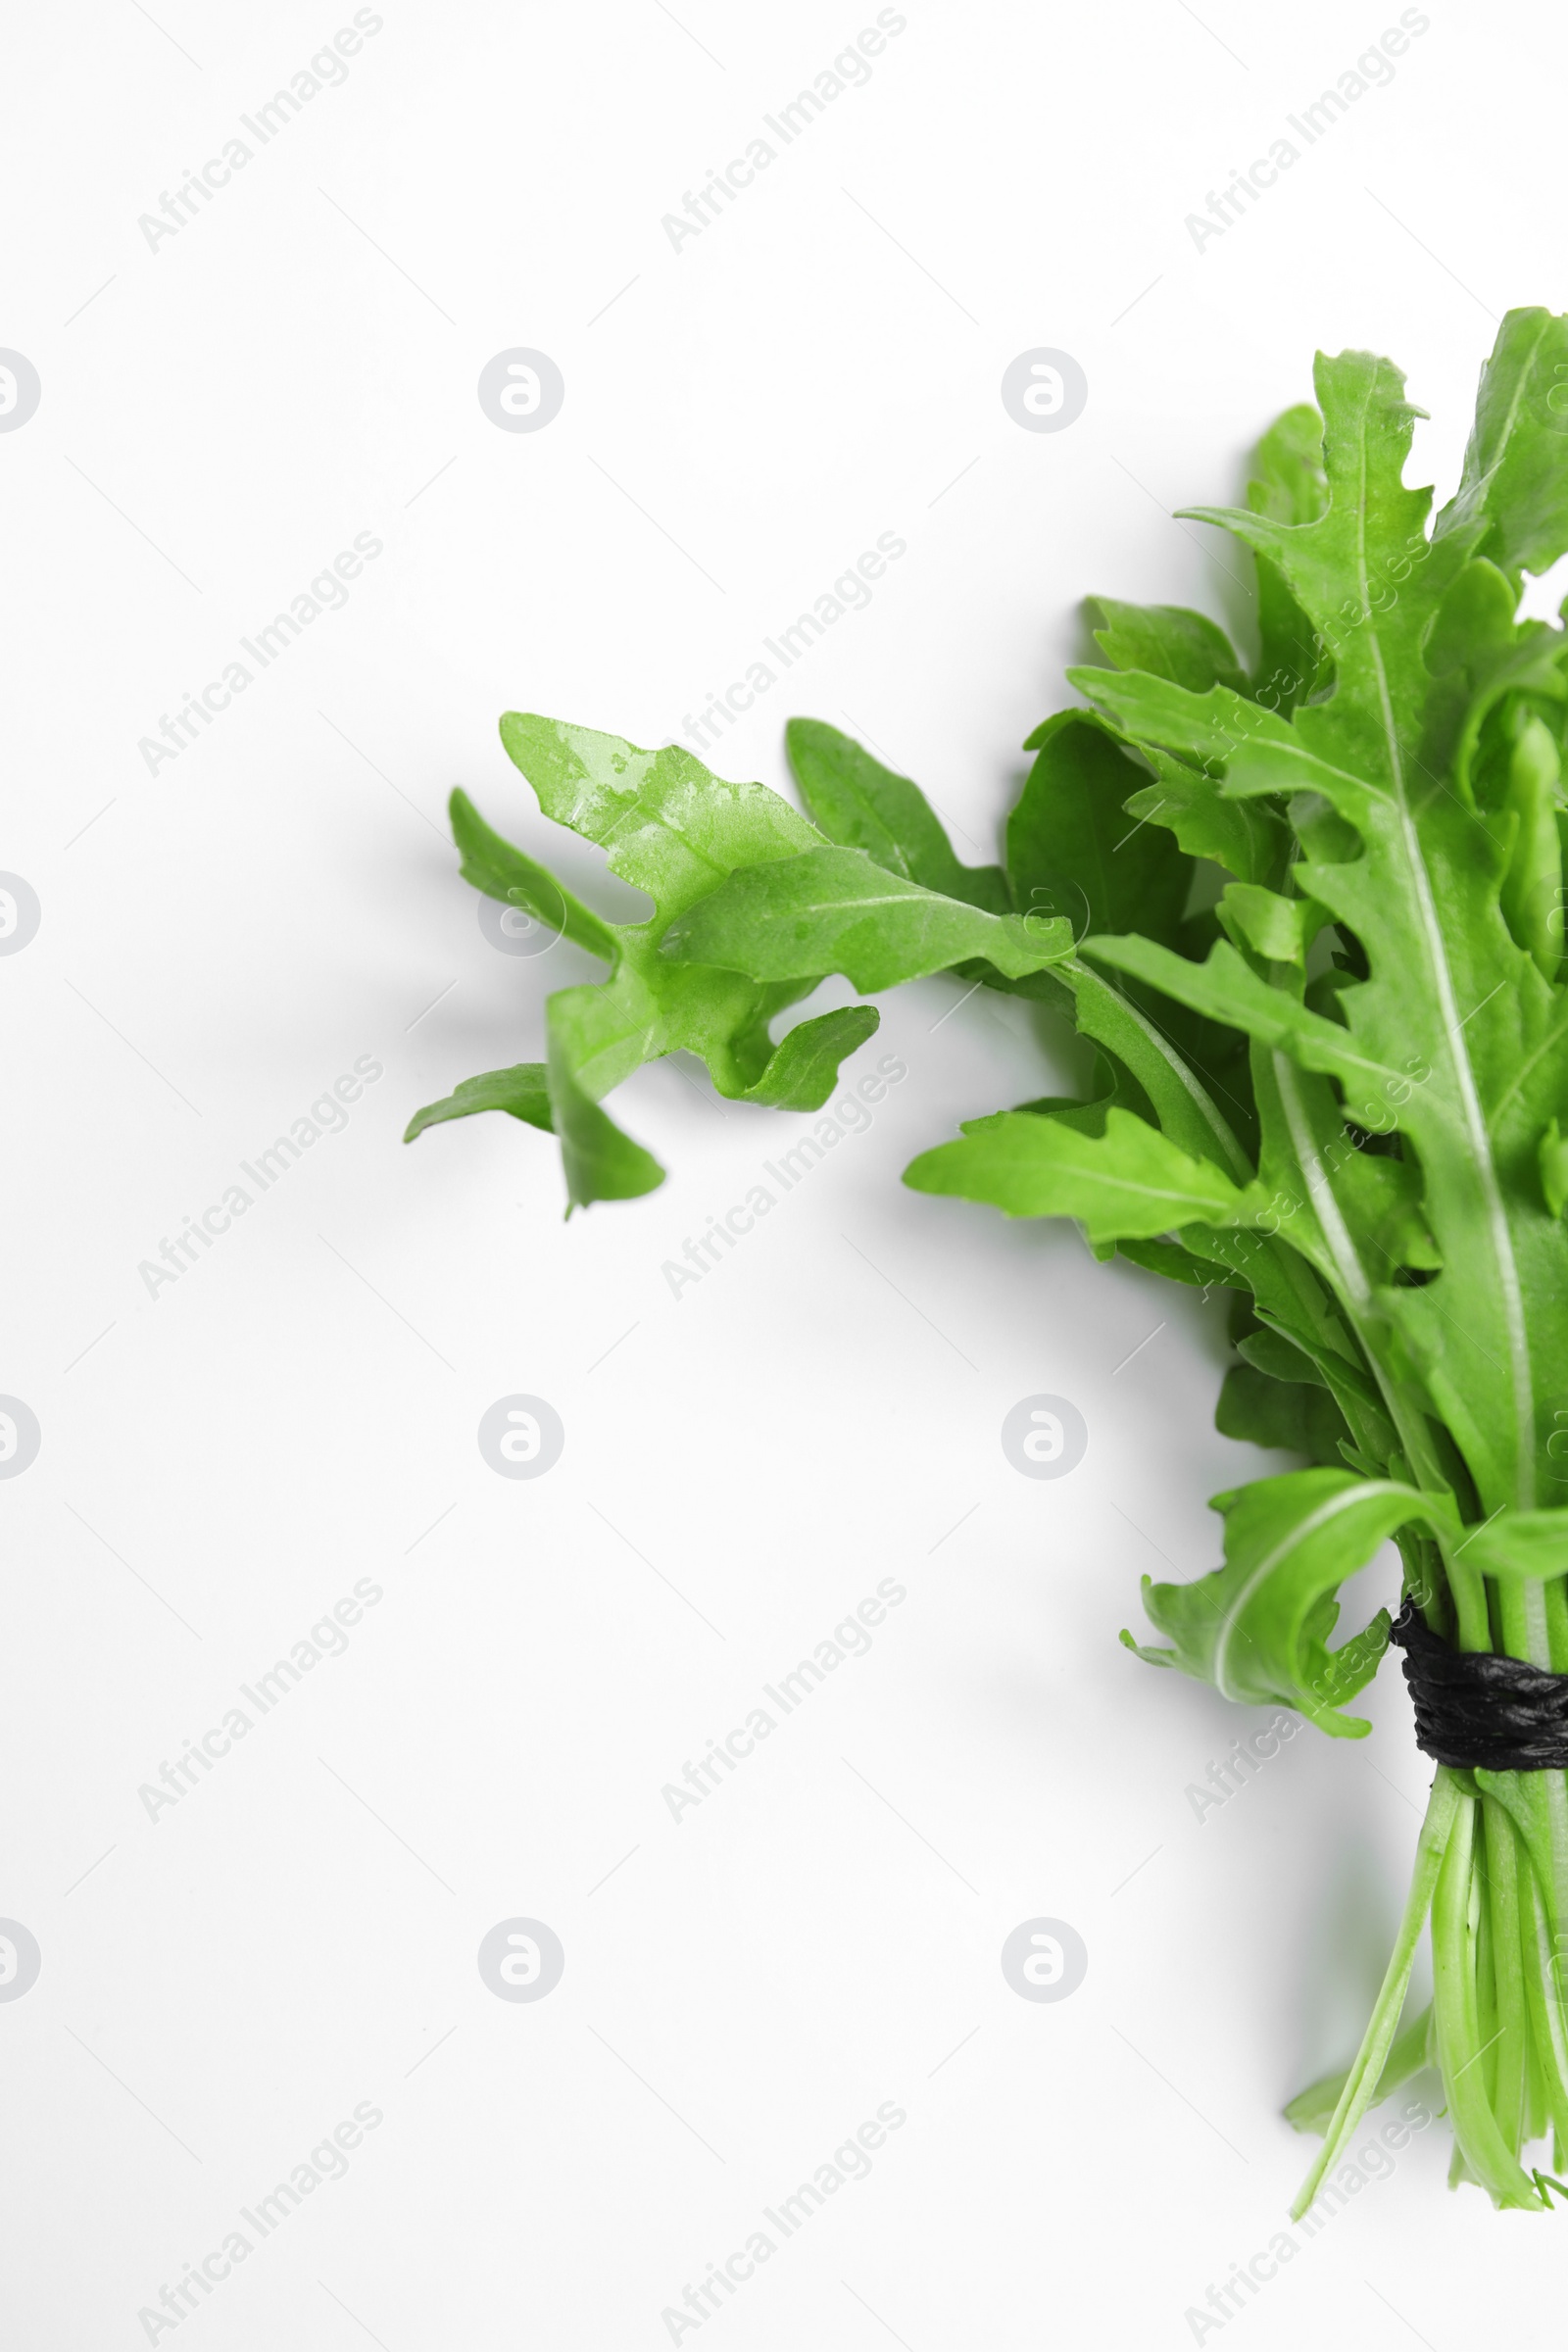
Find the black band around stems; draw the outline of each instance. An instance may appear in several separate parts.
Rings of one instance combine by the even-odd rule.
[[[1453,1768],[1521,1771],[1568,1769],[1568,1678],[1503,1654],[1459,1651],[1426,1626],[1408,1597],[1390,1629],[1390,1642],[1403,1649],[1402,1668],[1413,1700],[1418,1746],[1441,1764]]]

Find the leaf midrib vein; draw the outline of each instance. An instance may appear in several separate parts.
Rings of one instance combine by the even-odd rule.
[[[1507,1324],[1515,1423],[1515,1500],[1520,1509],[1535,1505],[1533,1380],[1520,1283],[1488,1129],[1466,1045],[1429,876],[1409,803],[1379,628],[1369,616],[1369,643],[1378,688],[1380,713],[1399,817],[1405,856],[1414,886],[1428,959],[1437,991],[1468,1137],[1483,1194]],[[1357,439],[1358,488],[1355,522],[1355,554],[1361,610],[1372,615],[1367,540],[1367,408],[1372,394],[1369,382],[1362,407]]]

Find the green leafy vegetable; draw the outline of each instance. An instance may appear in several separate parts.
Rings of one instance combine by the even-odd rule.
[[[1012,1216],[1065,1215],[1079,1217],[1092,1244],[1155,1237],[1194,1222],[1220,1227],[1250,1227],[1269,1208],[1269,1195],[1257,1184],[1241,1191],[1211,1162],[1191,1157],[1144,1118],[1116,1106],[1105,1112],[1098,1133],[1085,1134],[1069,1113],[1013,1111],[965,1123],[963,1142],[937,1147],[914,1160],[905,1178],[914,1189],[990,1202]]]
[[[608,848],[612,869],[654,900],[647,924],[607,925],[455,803],[465,873],[611,963],[610,978],[550,1000],[548,1061],[470,1080],[413,1128],[491,1106],[561,1135],[573,1200],[646,1189],[659,1173],[597,1105],[637,1063],[682,1046],[702,1054],[722,1092],[800,1105],[818,1102],[874,1012],[857,1006],[769,1041],[770,1018],[831,972],[869,992],[939,970],[1054,1005],[1096,1048],[1090,1092],[979,1115],[912,1162],[909,1186],[1020,1215],[1074,1218],[1094,1251],[1234,1300],[1219,1429],[1306,1463],[1221,1495],[1223,1564],[1190,1585],[1145,1585],[1157,1643],[1127,1646],[1248,1703],[1292,1706],[1336,1738],[1367,1732],[1345,1705],[1375,1674],[1390,1634],[1386,1607],[1333,1647],[1343,1586],[1394,1540],[1406,1598],[1449,1644],[1568,1675],[1568,977],[1564,964],[1568,631],[1518,614],[1523,585],[1568,551],[1568,318],[1523,309],[1507,315],[1484,372],[1458,491],[1442,512],[1402,478],[1416,415],[1390,361],[1355,351],[1316,362],[1316,405],[1287,410],[1254,451],[1244,506],[1190,511],[1240,543],[1256,574],[1255,660],[1200,613],[1096,599],[1101,664],[1068,673],[1085,703],[1045,720],[999,865],[964,866],[923,793],[830,726],[795,719],[786,744],[811,824],[759,787],[721,784],[680,750],[652,753],[535,718],[503,725],[547,812]],[[1438,1767],[1407,1905],[1360,2054],[1292,2104],[1292,2121],[1326,2136],[1297,2210],[1312,2199],[1372,2103],[1427,2062],[1440,2070],[1455,2140],[1453,2179],[1478,2181],[1498,2205],[1543,2210],[1552,2183],[1523,2153],[1549,2131],[1559,2172],[1568,2158],[1568,1772]],[[1431,1924],[1434,2003],[1400,2030],[1418,1939]]]
[[[617,738],[521,713],[502,719],[502,743],[530,780],[545,813],[607,850],[610,871],[648,894],[655,912],[642,924],[613,924],[591,912],[543,867],[490,829],[461,790],[452,797],[452,821],[465,878],[491,897],[517,906],[611,966],[604,981],[561,989],[546,1006],[547,1058],[465,1081],[452,1095],[415,1114],[406,1141],[442,1122],[496,1108],[559,1135],[570,1206],[645,1194],[663,1181],[661,1165],[599,1108],[602,1097],[647,1062],[682,1049],[702,1056],[720,1095],[788,1109],[818,1109],[833,1091],[841,1062],[875,1031],[879,1015],[869,1006],[848,1006],[800,1024],[774,1046],[770,1021],[807,993],[816,977],[760,983],[732,968],[670,960],[658,951],[668,926],[741,863],[791,859],[822,839],[788,804],[761,786],[722,783],[678,746],[649,753]]]
[[[863,851],[886,871],[997,915],[1012,911],[1006,878],[999,867],[967,868],[955,856],[942,825],[917,786],[888,769],[853,740],[824,722],[794,718],[786,728],[787,755],[808,808],[828,840]]]
[[[1008,978],[1020,978],[1061,958],[1071,948],[1070,926],[1059,916],[1031,924],[1013,914],[997,915],[938,895],[878,865],[863,851],[824,846],[767,865],[753,865],[733,875],[669,926],[661,949],[665,957],[724,966],[740,956],[757,977],[776,982],[808,980],[842,971],[858,988],[872,991],[982,956]]]
[[[1459,1522],[1450,1504],[1396,1482],[1364,1478],[1343,1469],[1313,1468],[1269,1479],[1214,1498],[1225,1519],[1225,1567],[1190,1586],[1156,1585],[1145,1579],[1144,1601],[1151,1622],[1174,1643],[1170,1649],[1142,1647],[1124,1633],[1123,1642],[1151,1663],[1179,1668],[1239,1702],[1293,1704],[1335,1736],[1364,1737],[1370,1725],[1341,1712],[1338,1704],[1369,1682],[1386,1647],[1390,1619],[1386,1610],[1333,1654],[1325,1644],[1339,1614],[1333,1593],[1391,1535],[1418,1522],[1456,1540]]]

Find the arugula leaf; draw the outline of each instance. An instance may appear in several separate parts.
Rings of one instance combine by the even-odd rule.
[[[1197,693],[1220,683],[1245,693],[1247,678],[1224,632],[1204,615],[1182,608],[1137,606],[1101,597],[1088,600],[1101,615],[1102,626],[1095,631],[1095,641],[1116,668],[1162,676]]]
[[[1561,1578],[1568,1570],[1568,1508],[1558,1507],[1502,1515],[1479,1529],[1467,1546],[1474,1565],[1489,1575],[1519,1580]]]
[[[412,1141],[429,1126],[486,1110],[501,1110],[549,1134],[556,1130],[544,1064],[533,1063],[483,1073],[459,1083],[452,1096],[419,1109],[410,1122],[403,1140]]]
[[[796,717],[786,724],[785,743],[790,766],[811,818],[832,843],[864,851],[880,866],[925,888],[1000,916],[1013,910],[1006,878],[998,866],[967,868],[956,857],[942,824],[917,786],[890,770],[843,732],[821,721]]]
[[[1215,1425],[1222,1435],[1271,1448],[1303,1453],[1316,1463],[1338,1466],[1343,1459],[1342,1447],[1350,1443],[1348,1424],[1322,1386],[1314,1384],[1288,1382],[1270,1377],[1247,1361],[1227,1370],[1215,1409]]]
[[[1341,996],[1348,1025],[1340,1035],[1216,949],[1200,978],[1154,950],[1106,948],[1110,957],[1341,1082],[1355,1111],[1389,1109],[1423,1172],[1425,1213],[1444,1270],[1432,1284],[1378,1298],[1403,1343],[1403,1356],[1459,1443],[1485,1507],[1535,1505],[1541,1405],[1568,1345],[1568,1290],[1526,1308],[1524,1271],[1540,1198],[1511,1213],[1504,1174],[1510,1127],[1526,1122],[1534,1152],[1568,1080],[1561,1018],[1544,976],[1509,934],[1500,899],[1506,864],[1481,811],[1437,787],[1418,765],[1430,677],[1423,651],[1451,580],[1484,530],[1508,531],[1515,444],[1538,447],[1541,429],[1527,399],[1540,348],[1502,337],[1489,378],[1499,389],[1520,368],[1515,434],[1496,424],[1485,438],[1488,459],[1446,533],[1428,542],[1422,528],[1430,493],[1405,491],[1399,478],[1412,419],[1396,370],[1362,354],[1318,363],[1331,505],[1318,521],[1301,527],[1200,509],[1268,554],[1321,634],[1335,662],[1334,695],[1297,710],[1285,742],[1271,729],[1254,730],[1225,757],[1227,793],[1311,792],[1327,802],[1360,838],[1358,858],[1301,863],[1298,880],[1368,953],[1369,976]],[[1558,521],[1544,515],[1531,550],[1540,559],[1568,528],[1568,507]],[[1342,1254],[1343,1281],[1369,1294],[1373,1286],[1351,1248]]]
[[[1328,486],[1322,461],[1323,419],[1313,407],[1302,405],[1287,411],[1264,435],[1253,453],[1246,500],[1250,511],[1282,524],[1300,525],[1317,520],[1328,505]],[[1260,655],[1255,693],[1286,714],[1320,683],[1325,650],[1315,629],[1275,566],[1261,554],[1255,559]]]
[[[1052,956],[1014,977],[974,952],[977,935],[965,935],[963,956],[952,965],[957,979],[1040,999],[1067,1012],[1081,1033],[1101,1048],[1124,1105],[1150,1110],[1174,1143],[1237,1176],[1250,1173],[1248,1160],[1210,1081],[1182,1054],[1162,1022],[1072,954]],[[893,777],[896,792],[877,787],[882,836],[863,819],[859,802],[845,791],[818,791],[815,771],[802,762],[802,776],[809,775],[813,815],[847,847],[863,847],[887,872],[927,883],[956,871],[972,879],[952,892],[974,903],[976,869],[959,868],[935,813],[912,782]],[[1058,831],[1041,822],[1047,799],[1056,799],[1062,766],[1096,725],[1089,713],[1068,713],[1080,736],[1061,728],[1040,747],[1052,784],[1046,798],[1037,797],[1027,822],[1008,832],[1025,895],[1039,883],[1050,906],[1075,908],[1080,926],[1091,887],[1100,890],[1104,845],[1084,817]],[[750,928],[743,900],[727,924],[724,952],[755,976],[778,947]],[[853,767],[859,791],[889,773],[864,755]],[[1023,917],[1036,941],[1060,939],[1044,924],[1069,920],[1066,914],[1031,917]],[[1090,774],[1061,789],[1063,802],[1088,801]],[[849,745],[835,730],[822,728],[800,741]],[[1250,824],[1250,810],[1226,806],[1224,818]],[[1137,814],[1136,794],[1127,812]]]
[[[1263,960],[1304,964],[1307,947],[1323,916],[1307,900],[1287,897],[1255,885],[1235,882],[1224,889],[1217,906],[1218,921],[1235,945],[1249,947]]]
[[[1151,743],[1139,747],[1156,781],[1132,796],[1125,805],[1128,816],[1167,828],[1191,857],[1209,858],[1243,883],[1267,884],[1281,877],[1289,856],[1289,834],[1281,812],[1260,801],[1240,802],[1224,797],[1214,776]]]
[[[788,859],[821,840],[810,825],[764,786],[723,782],[678,746],[648,752],[615,737],[517,712],[502,720],[502,743],[532,783],[545,813],[607,850],[610,871],[648,894],[654,913],[640,924],[610,924],[586,907],[544,867],[490,829],[462,791],[453,795],[452,819],[466,879],[492,897],[518,905],[611,966],[605,981],[561,989],[546,1003],[547,1061],[477,1077],[415,1115],[406,1141],[438,1123],[496,1108],[559,1135],[570,1206],[645,1194],[664,1180],[658,1160],[618,1129],[600,1105],[603,1097],[648,1061],[681,1050],[701,1055],[720,1095],[796,1111],[820,1108],[834,1091],[841,1062],[875,1031],[880,1017],[872,1006],[846,1007],[799,1024],[774,1046],[769,1023],[808,991],[798,985],[759,984],[736,971],[670,959],[659,950],[671,925],[740,865]]]
[[[1029,1112],[1005,1112],[965,1123],[962,1141],[938,1147],[920,1155],[904,1173],[911,1189],[988,1202],[1011,1216],[1064,1215],[1079,1218],[1092,1245],[1155,1237],[1195,1222],[1230,1227],[1250,1225],[1268,1206],[1268,1195],[1255,1185],[1239,1190],[1210,1162],[1190,1157],[1146,1121],[1123,1109],[1110,1108],[1099,1135],[1087,1134],[1063,1118]]]
[[[1562,444],[1568,418],[1568,318],[1537,307],[1508,313],[1481,378],[1474,428],[1467,447],[1459,491],[1437,521],[1436,535],[1466,539],[1478,522],[1486,532],[1474,552],[1494,562],[1508,576],[1517,596],[1521,572],[1544,573],[1568,547],[1568,472]]]
[[[498,834],[482,818],[461,787],[452,793],[448,809],[455,840],[461,852],[461,876],[490,898],[524,908],[544,925],[588,952],[613,964],[619,956],[613,928],[600,919],[543,867]]]
[[[1147,770],[1134,764],[1109,731],[1087,715],[1066,710],[1048,720],[1025,740],[1037,756],[1007,824],[1007,872],[1015,905],[1026,913],[1055,915],[1068,921],[1075,936],[1137,921],[1157,938],[1175,939],[1191,886],[1193,862],[1161,829],[1149,827],[1127,811],[1128,797],[1141,788]]]
[[[736,872],[670,924],[662,944],[662,956],[745,970],[757,981],[812,981],[839,971],[867,993],[982,957],[1009,978],[1040,971],[1071,952],[1071,926],[1064,918],[1022,918],[1013,914],[995,915],[904,879],[857,850],[822,847]]]
[[[1395,1481],[1364,1479],[1343,1469],[1313,1468],[1264,1480],[1213,1498],[1225,1521],[1225,1566],[1189,1586],[1144,1583],[1145,1611],[1174,1647],[1145,1648],[1123,1631],[1122,1642],[1147,1660],[1209,1681],[1223,1695],[1251,1704],[1282,1703],[1298,1708],[1332,1736],[1361,1738],[1371,1729],[1365,1720],[1346,1715],[1340,1706],[1369,1682],[1387,1643],[1390,1617],[1385,1609],[1335,1653],[1326,1646],[1339,1613],[1333,1594],[1396,1530],[1416,1519],[1446,1536],[1459,1533],[1451,1505]]]

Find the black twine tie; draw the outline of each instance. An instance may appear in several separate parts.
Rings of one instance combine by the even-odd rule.
[[[1408,1597],[1390,1629],[1390,1642],[1403,1649],[1402,1668],[1413,1701],[1418,1746],[1445,1767],[1505,1771],[1568,1770],[1568,1678],[1502,1654],[1459,1651],[1427,1628]]]

